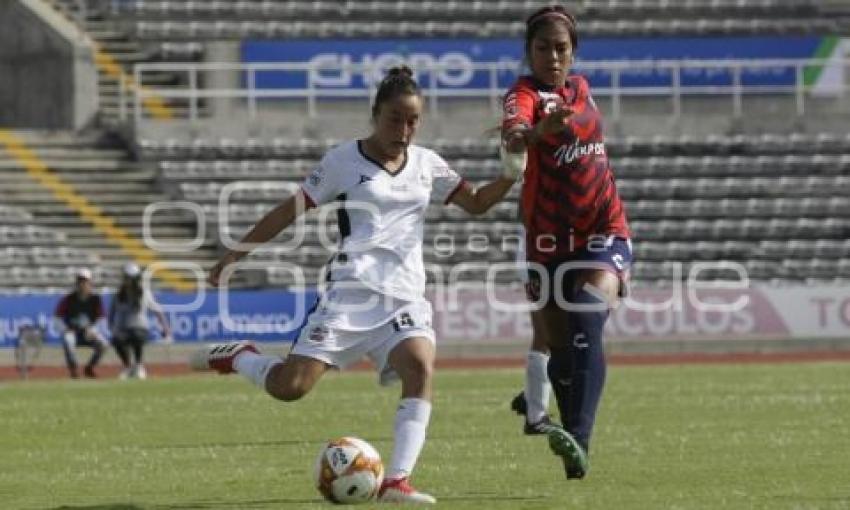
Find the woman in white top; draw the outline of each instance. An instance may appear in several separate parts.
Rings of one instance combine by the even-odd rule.
[[[431,324],[431,306],[424,297],[426,279],[422,257],[423,232],[426,207],[431,200],[455,204],[473,214],[482,214],[506,195],[525,165],[525,153],[513,157],[502,151],[504,175],[474,191],[437,153],[411,143],[421,120],[422,96],[409,68],[393,68],[381,82],[372,109],[372,134],[366,139],[350,141],[329,150],[297,194],[270,211],[241,241],[254,247],[271,239],[307,209],[331,202],[339,203],[340,248],[329,264],[329,284],[286,359],[262,355],[248,342],[214,345],[196,353],[190,364],[197,369],[211,369],[224,373],[239,372],[279,400],[293,401],[305,396],[328,369],[345,366],[368,355],[376,364],[382,384],[399,377],[402,389],[394,426],[395,444],[389,468],[378,497],[383,501],[434,503],[434,497],[413,489],[408,480],[424,443],[431,410],[431,389],[435,350],[435,336]],[[209,283],[218,285],[223,268],[245,256],[250,249],[229,251],[210,272]]]
[[[146,292],[141,282],[142,272],[140,266],[129,262],[123,269],[122,282],[111,303],[108,316],[108,322],[113,345],[123,365],[119,378],[124,379],[131,377],[145,379],[147,375],[143,362],[144,345],[151,336],[151,332],[148,315],[151,311],[156,317],[162,330],[163,337],[167,338],[171,335],[169,325],[164,314],[150,294]]]

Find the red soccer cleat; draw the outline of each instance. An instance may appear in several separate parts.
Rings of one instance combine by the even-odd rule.
[[[415,489],[410,485],[408,477],[389,479],[384,480],[378,493],[378,502],[395,503],[435,504],[436,500],[433,496],[420,492]]]
[[[195,370],[214,370],[221,374],[227,374],[234,373],[233,363],[237,355],[246,352],[260,353],[252,342],[243,341],[241,342],[235,342],[210,345],[196,351],[190,356],[189,363],[190,367]]]

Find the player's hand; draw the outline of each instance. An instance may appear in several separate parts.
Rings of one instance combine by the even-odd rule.
[[[509,153],[515,153],[526,152],[527,148],[527,143],[525,134],[523,129],[516,129],[506,134],[503,141],[503,146]]]
[[[502,177],[515,181],[525,170],[528,160],[527,151],[523,145],[521,152],[514,152],[509,150],[507,143],[503,143],[500,148],[500,158],[502,166]]]
[[[564,107],[560,107],[543,118],[535,127],[537,134],[542,136],[546,136],[560,133],[567,129],[570,117],[574,114],[573,110]]]
[[[218,287],[220,283],[220,276],[225,267],[237,261],[237,257],[231,252],[229,252],[223,256],[209,272],[207,282],[214,287]]]

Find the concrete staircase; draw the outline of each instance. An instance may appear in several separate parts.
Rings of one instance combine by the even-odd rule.
[[[55,9],[83,28],[98,45],[101,52],[105,54],[119,66],[127,77],[133,78],[133,67],[136,63],[168,60],[169,56],[184,61],[188,59],[197,60],[202,52],[202,46],[196,43],[176,45],[162,44],[146,45],[132,38],[120,23],[109,18],[109,14],[106,10],[90,9],[83,13],[79,12],[76,0],[45,0]],[[99,64],[99,85],[100,125],[108,127],[113,127],[123,124],[122,114],[131,118],[134,113],[134,97],[125,80],[123,98],[124,108],[122,111],[122,78]],[[175,86],[186,80],[180,73],[163,72],[145,73],[143,85],[152,87]],[[188,108],[185,100],[170,100],[165,103],[177,119],[187,116]]]
[[[127,151],[117,146],[106,146],[98,140],[97,135],[84,136],[67,133],[31,133],[17,133],[57,177],[74,188],[77,193],[102,210],[103,215],[115,220],[115,225],[139,240],[143,240],[143,219],[145,207],[151,203],[170,200],[167,194],[158,190],[156,170],[148,166],[129,160]],[[0,147],[0,195],[6,205],[22,209],[32,214],[34,224],[66,233],[68,246],[99,255],[105,269],[117,269],[131,259],[130,255],[81,217],[79,213],[55,197],[52,192],[32,179],[24,166]],[[163,244],[187,243],[195,237],[197,229],[193,215],[181,210],[167,209],[155,214],[150,231],[157,242]],[[206,240],[201,247],[189,253],[158,253],[161,261],[191,261],[207,269],[215,261],[217,254],[214,242]],[[113,286],[117,281],[99,282]]]

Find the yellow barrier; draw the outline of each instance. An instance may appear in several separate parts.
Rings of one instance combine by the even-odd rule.
[[[12,132],[0,129],[0,145],[25,168],[29,176],[44,187],[51,191],[57,200],[66,204],[83,219],[92,225],[94,230],[104,235],[108,241],[117,246],[139,265],[149,265],[159,260],[157,254],[121,227],[116,225],[114,219],[105,215],[101,209],[75,190],[73,186],[65,182],[48,168],[38,155],[26,146],[25,142]],[[186,291],[195,289],[195,282],[186,278],[180,273],[167,269],[156,270],[155,277],[174,290]]]

